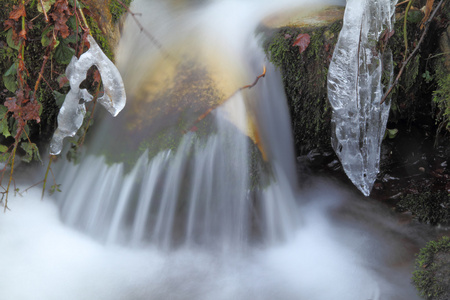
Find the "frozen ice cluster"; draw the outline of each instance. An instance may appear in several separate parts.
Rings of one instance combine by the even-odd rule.
[[[85,89],[80,89],[80,85],[86,78],[87,71],[94,65],[97,67],[101,76],[104,90],[103,96],[99,97],[97,101],[109,111],[114,117],[124,108],[126,101],[126,96],[123,82],[120,73],[116,67],[102,51],[90,34],[87,38],[90,44],[90,49],[77,59],[75,55],[66,69],[66,75],[70,84],[70,89],[60,110],[58,117],[58,127],[53,136],[50,146],[50,154],[57,155],[61,152],[64,138],[74,136],[83,123],[83,119],[86,113],[84,102],[90,102],[94,97]]]
[[[392,78],[392,55],[388,50],[381,54],[377,49],[377,44],[382,34],[385,30],[391,31],[393,26],[393,16],[397,0],[347,0],[344,21],[329,69],[328,78],[328,97],[333,110],[332,125],[333,134],[332,139],[332,145],[343,166],[347,175],[358,189],[365,195],[369,196],[379,170],[380,154],[381,143],[385,132],[390,106],[389,100],[380,105],[383,94],[383,85],[381,81],[383,72]]]

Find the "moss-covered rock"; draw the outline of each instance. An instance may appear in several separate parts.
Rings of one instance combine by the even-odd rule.
[[[342,26],[343,7],[329,7],[321,13],[332,12],[334,17],[340,14],[340,18],[333,18],[325,22],[311,24],[294,22],[288,25],[279,28],[265,29],[264,33],[267,37],[264,48],[269,59],[281,72],[292,120],[295,147],[298,155],[302,155],[315,148],[330,148],[331,124],[331,109],[327,97],[327,76],[328,68],[337,39]],[[296,38],[301,34],[307,34],[310,39],[310,43],[304,52],[300,52],[299,47],[294,45]]]
[[[422,297],[428,300],[446,300],[450,299],[450,237],[444,237],[439,240],[429,242],[425,247],[421,249],[416,262],[416,270],[413,275],[413,282]]]

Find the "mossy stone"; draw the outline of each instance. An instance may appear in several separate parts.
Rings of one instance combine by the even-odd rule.
[[[421,296],[428,300],[446,300],[450,299],[450,237],[444,235],[440,240],[434,241],[430,241],[425,247],[421,249],[416,262],[416,271],[414,271],[412,280]]]

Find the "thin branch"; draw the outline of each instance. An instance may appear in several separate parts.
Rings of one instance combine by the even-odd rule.
[[[400,6],[409,2],[411,0],[407,0],[405,1],[404,1],[395,5],[396,7]]]
[[[45,21],[48,23],[49,21],[48,16],[47,16],[45,8],[43,3],[42,0],[39,0],[42,8],[43,13],[45,17]]]
[[[425,28],[418,43],[417,44],[415,49],[414,50],[407,59],[403,62],[402,63],[402,67],[399,72],[394,82],[390,87],[383,97],[380,103],[380,105],[384,103],[392,91],[394,87],[398,84],[398,82],[406,67],[409,62],[415,55],[418,52],[421,45],[427,33],[431,22],[442,5],[446,0],[441,0],[435,9],[430,17],[425,24]]]
[[[135,13],[130,10],[128,6],[125,5],[122,1],[118,0],[117,1],[118,3],[123,6],[132,17],[136,23],[140,30],[140,32],[143,32],[151,41],[154,45],[168,57],[170,57],[169,53],[159,41],[159,40],[143,27],[143,25],[141,24],[136,16],[141,16],[141,14]]]
[[[23,189],[22,193],[18,193],[22,196],[22,194],[33,188],[37,186],[43,182],[43,180],[40,181],[30,186],[24,190]]]
[[[250,89],[254,87],[258,82],[261,78],[265,77],[266,73],[266,68],[264,65],[263,69],[263,73],[256,77],[255,81],[252,84],[243,86],[238,89],[232,94],[222,102],[208,109],[208,110],[195,120],[191,127],[188,131],[193,131],[194,126],[199,122],[202,120],[214,110],[221,105],[236,95],[236,94],[245,89]],[[186,129],[185,131],[184,129],[183,134],[187,133]]]
[[[49,57],[48,55],[44,55],[44,60],[40,71],[38,76],[38,80],[36,81],[34,90],[33,97],[32,99],[35,100],[36,98],[36,94],[39,87],[40,82],[43,77],[44,69],[46,64]],[[53,44],[53,39],[50,45],[51,47]]]

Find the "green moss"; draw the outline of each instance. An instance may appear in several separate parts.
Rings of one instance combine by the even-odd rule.
[[[116,0],[110,0],[109,7],[109,9],[111,13],[113,22],[116,23],[120,20],[121,16],[126,12],[127,12],[126,8],[125,8]],[[129,7],[132,1],[133,0],[123,0],[122,3]]]
[[[92,17],[88,16],[87,19],[88,24],[90,29],[90,32],[92,36],[96,41],[97,43],[106,55],[111,61],[114,61],[114,55],[106,37],[105,36],[102,32],[97,23]]]
[[[427,192],[415,195],[416,194],[411,194],[406,196],[398,203],[398,207],[400,211],[410,211],[417,217],[420,222],[432,224],[433,225],[449,223],[450,221],[450,196],[447,191],[441,191],[437,192]]]
[[[450,237],[444,237],[437,241],[430,241],[425,247],[421,249],[416,261],[416,270],[414,271],[412,280],[414,285],[415,285],[421,296],[428,300],[444,300],[448,299],[449,293],[450,265]]]
[[[444,61],[443,59],[438,63],[436,75],[437,81],[437,89],[433,93],[433,100],[436,104],[439,110],[437,117],[437,121],[442,123],[446,127],[449,132],[450,130],[450,73],[445,69],[444,65]]]

